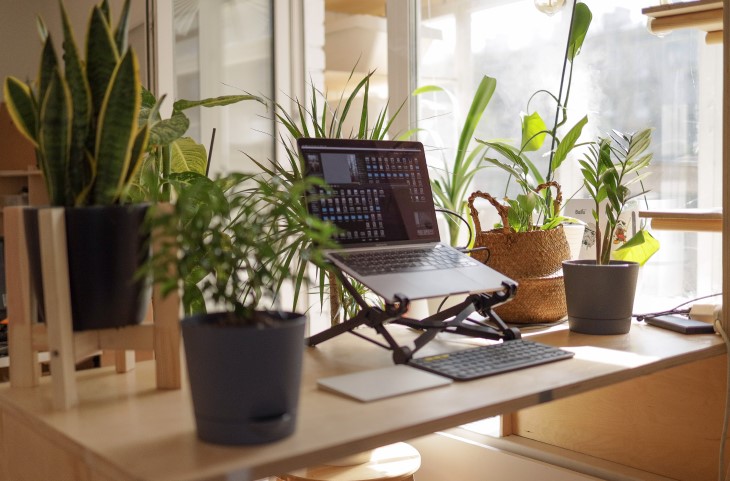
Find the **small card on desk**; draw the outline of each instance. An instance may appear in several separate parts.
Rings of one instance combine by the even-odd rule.
[[[395,365],[389,367],[318,379],[318,388],[346,396],[360,401],[367,402],[431,388],[447,385],[453,383],[451,379],[423,371],[404,365]]]

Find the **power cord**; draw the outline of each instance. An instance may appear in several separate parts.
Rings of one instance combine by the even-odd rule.
[[[696,302],[705,299],[715,297],[722,295],[722,292],[718,293],[702,296],[686,301],[668,310],[648,313],[638,314],[633,315],[638,321],[642,321],[648,317],[654,317],[666,315],[677,314],[690,314],[690,308],[680,309],[682,307],[688,304]]]
[[[444,213],[449,214],[459,219],[467,226],[468,232],[468,240],[466,245],[465,250],[472,244],[473,238],[473,232],[471,226],[467,220],[463,216],[456,212],[443,208],[436,208],[435,211]]]

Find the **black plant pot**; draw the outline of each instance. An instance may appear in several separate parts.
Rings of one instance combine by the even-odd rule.
[[[609,335],[614,334],[624,334],[630,331],[634,299],[639,269],[639,263],[623,261],[612,261],[607,265],[598,265],[592,260],[563,261],[563,269],[569,325],[571,331],[587,334]]]
[[[233,317],[231,313],[204,314],[185,318],[181,323],[198,437],[204,441],[219,444],[234,445],[267,443],[289,436],[295,429],[300,388],[305,316],[292,313],[256,312],[260,316],[266,316],[269,321],[266,325],[234,325],[230,322]]]
[[[44,307],[44,299],[42,279],[42,270],[40,256],[40,239],[38,223],[38,217],[39,209],[34,207],[28,207],[23,210],[24,226],[26,241],[26,247],[28,254],[28,261],[31,281],[37,302],[38,322],[45,322]]]
[[[151,295],[151,286],[147,279],[137,277],[138,268],[149,258],[149,236],[145,221],[148,204],[131,205],[97,206],[66,208],[65,214],[69,278],[74,331],[94,329],[114,328],[138,324],[144,319]],[[25,209],[26,244],[28,248],[31,277],[39,304],[39,314],[43,311],[43,292],[38,235],[38,208]]]

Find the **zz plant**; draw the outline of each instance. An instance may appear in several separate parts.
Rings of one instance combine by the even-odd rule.
[[[643,188],[642,180],[650,173],[643,170],[650,165],[652,154],[646,152],[651,142],[651,129],[647,128],[633,134],[624,134],[615,131],[612,136],[601,138],[589,147],[589,152],[580,162],[584,186],[594,203],[592,215],[596,223],[596,264],[609,264],[611,257],[611,243],[621,214],[630,200],[647,193]],[[605,202],[604,214],[605,222],[602,229],[600,222],[601,204]],[[632,191],[629,186],[639,183],[640,189]]]
[[[43,172],[51,204],[58,206],[108,205],[119,203],[139,166],[148,142],[149,128],[146,123],[138,124],[141,99],[141,88],[137,57],[127,43],[130,2],[126,0],[118,23],[113,28],[108,0],[92,8],[85,41],[85,60],[75,39],[65,8],[61,3],[63,35],[62,63],[57,54],[52,37],[40,19],[39,28],[43,44],[38,79],[28,83],[10,76],[4,82],[4,95],[11,118],[21,132],[34,146],[39,166]]]

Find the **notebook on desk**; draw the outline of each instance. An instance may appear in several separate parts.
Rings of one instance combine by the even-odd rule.
[[[331,222],[340,229],[336,239],[341,248],[326,252],[327,257],[339,268],[388,301],[394,301],[399,294],[411,300],[460,294],[488,293],[503,290],[503,282],[515,284],[512,280],[453,248],[441,243],[424,150],[421,142],[300,138],[297,144],[308,175],[320,177],[327,183],[329,190],[320,189],[307,199],[307,209],[311,214]]]

